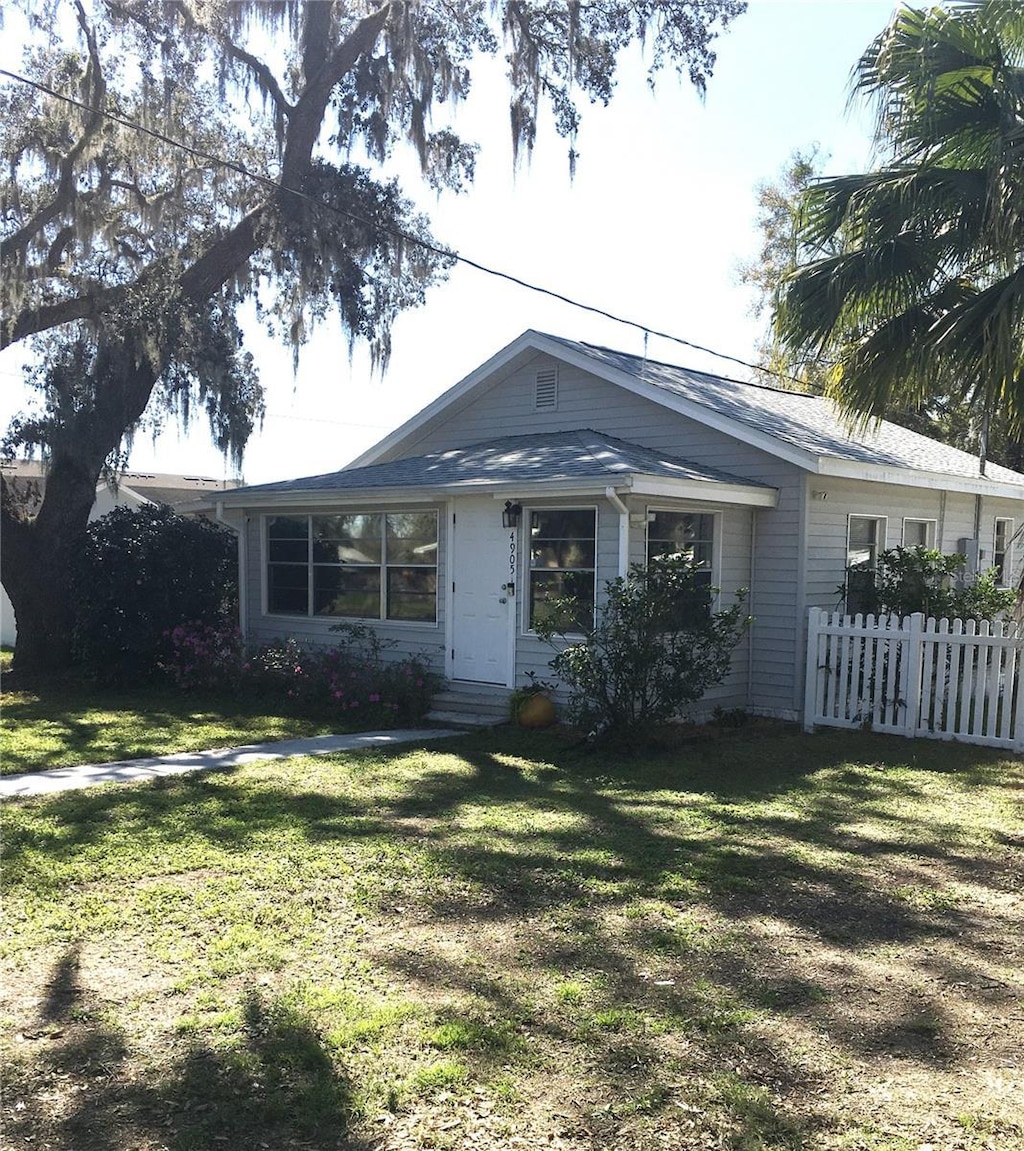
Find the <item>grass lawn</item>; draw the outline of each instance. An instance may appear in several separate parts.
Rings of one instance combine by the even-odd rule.
[[[497,730],[419,749],[295,759],[138,785],[116,786],[6,804],[2,991],[5,1145],[12,1149],[199,1151],[218,1147],[372,1151],[535,1148],[592,1151],[662,1148],[1001,1151],[1024,1147],[1024,1000],[1022,764],[971,748],[846,733],[809,736],[765,723],[631,760],[583,750],[560,735]]]
[[[315,718],[281,715],[267,701],[230,697],[212,702],[206,693],[188,694],[160,686],[114,691],[74,680],[30,690],[5,691],[0,722],[0,776],[86,763],[92,763],[322,734],[341,730],[336,717]]]

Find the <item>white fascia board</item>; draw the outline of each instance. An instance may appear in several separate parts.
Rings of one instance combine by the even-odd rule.
[[[756,507],[773,508],[777,506],[779,494],[777,489],[758,486],[736,485],[713,481],[684,480],[638,477],[631,490],[634,495],[666,498],[670,497],[681,499]]]
[[[545,342],[540,335],[532,330],[527,330],[397,428],[347,464],[346,468],[362,467],[378,462],[383,456],[428,423],[436,416],[455,403],[482,382],[509,364],[524,352],[532,350],[538,342]]]
[[[982,477],[967,477],[894,466],[878,465],[823,456],[819,461],[818,474],[910,487],[919,487],[1019,500],[1024,500],[1024,484],[1019,485]]]
[[[344,504],[357,504],[367,506],[421,503],[435,503],[448,497],[449,492],[442,488],[421,488],[404,487],[363,489],[341,488],[310,489],[299,491],[253,493],[247,497],[222,500],[225,511],[237,509],[264,511],[282,508]]]

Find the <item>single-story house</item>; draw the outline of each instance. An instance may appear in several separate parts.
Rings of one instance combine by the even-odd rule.
[[[371,624],[400,653],[415,652],[451,681],[517,687],[531,671],[545,677],[552,652],[533,632],[533,621],[546,599],[568,590],[599,606],[605,582],[659,553],[684,551],[703,566],[727,603],[743,587],[754,622],[735,654],[731,673],[706,702],[796,719],[802,710],[805,626],[809,607],[834,607],[849,566],[872,561],[887,546],[920,544],[967,552],[979,568],[997,567],[1006,585],[1018,577],[1023,550],[1012,542],[1024,519],[1024,475],[992,464],[981,475],[977,458],[891,423],[853,432],[822,397],[735,381],[529,330],[348,466],[334,473],[236,489],[218,499],[218,514],[240,533],[243,631],[252,644],[289,634],[304,643],[331,643],[331,626],[345,620]]]
[[[100,519],[120,505],[135,509],[156,504],[167,504],[180,514],[206,514],[212,495],[239,485],[235,480],[218,480],[207,477],[131,471],[120,476],[116,485],[103,478],[97,486],[95,501],[90,512],[90,522]],[[23,503],[28,514],[34,514],[45,493],[46,479],[45,466],[37,460],[2,460],[0,464],[0,472]],[[0,643],[10,647],[16,643],[17,631],[13,608],[6,591],[0,583]]]

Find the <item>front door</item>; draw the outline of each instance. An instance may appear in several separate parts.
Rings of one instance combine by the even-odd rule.
[[[513,639],[514,597],[510,595],[512,531],[501,526],[502,504],[491,497],[474,497],[455,500],[452,553],[453,592],[452,601],[452,675],[454,679],[506,685],[510,682]]]

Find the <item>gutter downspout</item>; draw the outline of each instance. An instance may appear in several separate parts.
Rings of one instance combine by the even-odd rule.
[[[605,488],[605,496],[619,514],[618,553],[618,576],[623,577],[627,576],[629,565],[629,510],[615,489],[610,486]]]

